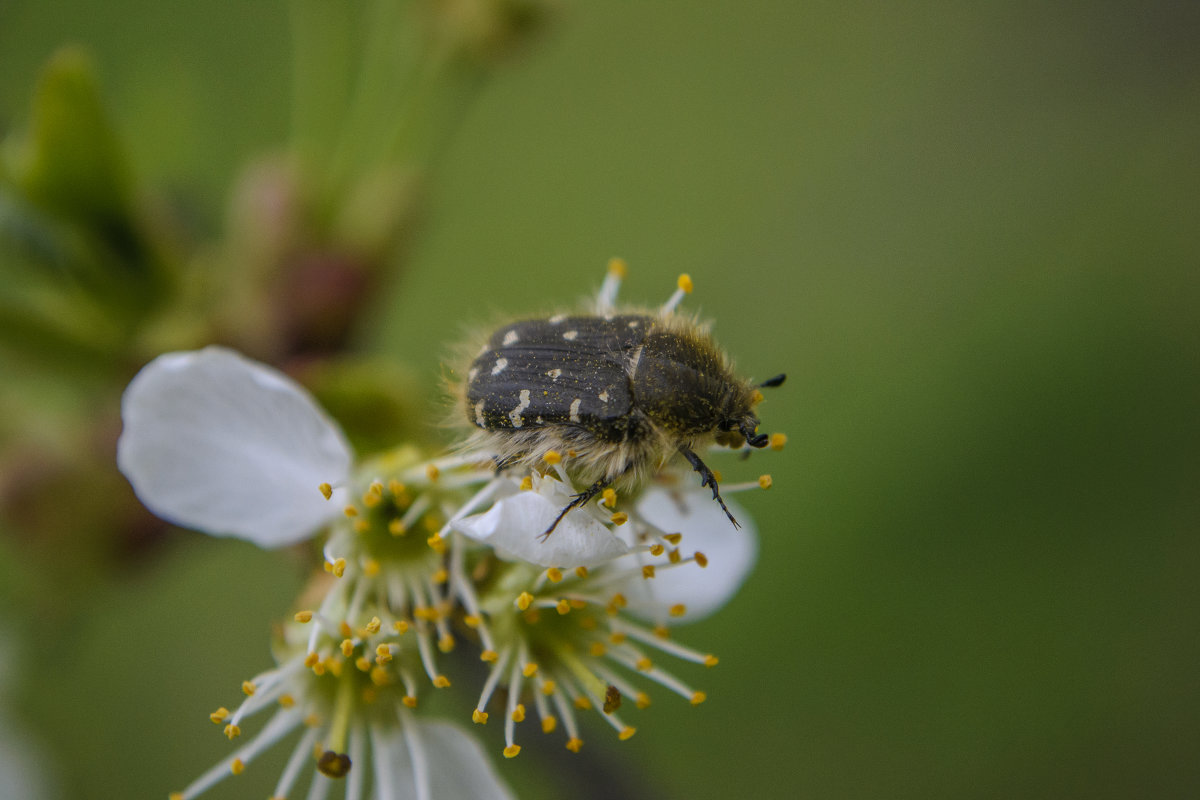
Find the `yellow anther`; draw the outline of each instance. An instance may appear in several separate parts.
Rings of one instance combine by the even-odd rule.
[[[696,691],[691,695],[690,701],[692,705],[698,705],[704,702],[707,698],[706,694],[701,691]]]
[[[561,581],[564,577],[562,571],[556,567],[552,567],[546,570],[546,575],[549,581],[556,583]]]
[[[448,653],[454,649],[455,645],[455,639],[451,634],[447,633],[441,637],[438,642],[438,647],[441,652]]]
[[[652,629],[655,636],[661,639],[670,639],[670,630],[665,624],[658,624]]]
[[[536,608],[531,608],[523,613],[523,618],[528,625],[536,624],[540,619],[540,610]]]
[[[372,618],[365,627],[366,633],[373,635],[377,633],[381,629],[382,623],[381,619],[377,616],[373,616]]]
[[[705,568],[708,564],[708,560],[704,553],[697,551],[694,555],[694,559],[698,566]]]
[[[373,684],[380,687],[388,685],[391,681],[391,677],[384,666],[378,665],[371,669],[369,675]]]
[[[478,628],[482,623],[482,618],[480,615],[472,614],[468,614],[463,617],[464,624],[471,628]]]
[[[589,710],[593,707],[589,698],[581,695],[574,699],[573,703],[576,708],[580,710]]]
[[[522,672],[525,677],[530,678],[537,674],[538,670],[538,664],[534,662],[529,662],[523,665]]]
[[[280,695],[277,701],[280,706],[286,709],[294,707],[296,701],[293,695],[287,693]]]
[[[712,667],[719,663],[719,659],[715,656],[711,654],[709,654],[704,657],[703,663],[705,667]]]
[[[402,703],[409,708],[417,708],[417,698],[413,696],[409,695],[405,695],[402,699]]]
[[[522,478],[520,485],[520,491],[531,491],[533,487],[532,478],[527,475]]]
[[[663,538],[669,543],[673,545],[678,545],[682,538],[682,533],[672,533],[670,534],[666,534]]]
[[[347,638],[342,641],[340,647],[342,652],[345,657],[349,658],[353,653],[355,645],[352,639]]]
[[[245,770],[245,763],[239,758],[235,758],[230,765],[230,770],[233,775],[239,775]]]
[[[388,490],[394,497],[406,493],[407,489],[405,485],[396,479],[390,479],[388,483]]]
[[[610,487],[605,489],[602,494],[602,502],[609,508],[615,508],[617,501],[617,494],[615,490]]]
[[[610,634],[609,639],[610,643],[617,645],[623,644],[627,640],[627,635],[624,633],[619,631],[615,631]]]
[[[355,661],[355,666],[362,672],[368,672],[371,668],[371,661],[366,655],[361,655]]]
[[[311,621],[313,617],[313,612],[310,610],[305,610],[296,613],[294,616],[294,620],[299,623],[307,623]]]
[[[770,489],[773,483],[771,475],[767,474],[763,474],[758,479],[758,483],[761,489]]]
[[[322,483],[317,487],[321,493],[327,501],[331,499],[333,491],[331,484],[327,483]]]
[[[775,433],[770,436],[770,445],[771,449],[778,451],[782,450],[787,442],[787,438],[786,434],[780,433]]]
[[[361,502],[368,508],[373,508],[379,505],[382,500],[382,496],[368,491],[362,495]]]
[[[668,554],[668,559],[670,563],[675,564],[680,563],[682,559],[681,555],[678,548],[673,548]]]
[[[395,631],[399,634],[405,634],[409,629],[409,623],[404,620],[395,620],[392,625]]]
[[[447,582],[449,577],[448,572],[445,568],[439,568],[432,574],[431,579],[435,584],[443,584]]]
[[[521,749],[519,745],[513,744],[504,748],[503,753],[505,758],[512,758],[518,755]]]
[[[359,518],[353,521],[353,528],[355,532],[361,534],[370,531],[371,527],[370,521],[364,518]]]
[[[436,610],[430,607],[419,606],[413,608],[413,615],[416,619],[432,622],[437,620],[437,614]]]
[[[358,516],[359,512],[356,506],[349,505],[344,507],[343,512],[346,517],[352,518]]]
[[[595,630],[598,624],[595,618],[590,616],[586,616],[584,617],[578,618],[578,623],[581,628],[588,631]],[[587,604],[581,600],[571,600],[572,608],[582,608]]]
[[[451,686],[450,680],[444,675],[439,674],[433,678],[432,684],[437,688],[447,688]]]
[[[694,287],[693,282],[689,274],[683,273],[678,277],[677,284],[679,289],[688,294],[692,292]]]
[[[630,727],[626,727],[620,731],[618,735],[620,740],[623,741],[627,740],[633,736],[636,732],[636,728]]]
[[[351,637],[353,633],[353,629],[347,621],[343,620],[339,623],[339,633],[343,638],[347,638]]]
[[[564,598],[559,600],[556,605],[557,612],[561,615],[567,614],[571,610],[571,606],[568,600]]]
[[[472,721],[477,724],[486,724],[489,716],[487,712],[481,711],[479,708],[472,711]]]
[[[330,570],[334,576],[339,578],[343,576],[346,568],[346,559],[340,557],[331,564]]]
[[[556,690],[556,684],[554,680],[547,679],[542,683],[540,689],[543,694],[547,696],[553,695]]]
[[[363,703],[369,705],[375,703],[378,698],[378,690],[374,687],[363,687],[360,696]]]
[[[544,462],[549,465],[555,465],[561,463],[563,459],[562,454],[555,450],[547,450],[543,455]]]
[[[231,740],[239,736],[241,732],[240,727],[231,723],[225,726],[223,731],[227,738]]]
[[[643,656],[636,661],[635,665],[636,669],[643,672],[650,671],[653,667],[652,661],[647,657]]]
[[[484,650],[480,656],[480,660],[489,663],[495,663],[498,659],[498,653],[493,650]]]
[[[611,520],[615,525],[620,526],[625,524],[629,518],[628,514],[624,512],[616,512],[611,515]]]
[[[618,278],[624,279],[627,275],[628,267],[625,259],[618,257],[611,257],[608,263],[608,272]]]
[[[655,565],[643,565],[642,570],[642,574],[644,579],[650,579],[655,577]]]
[[[644,692],[638,692],[635,697],[635,704],[637,708],[642,709],[646,708],[652,703],[649,695]]]
[[[326,666],[324,662],[318,662],[311,667],[312,671],[315,675],[319,677],[324,675],[327,670]]]
[[[302,722],[306,727],[313,728],[319,727],[322,723],[321,717],[315,713],[309,713]],[[318,745],[317,756],[321,749]]]
[[[381,566],[379,561],[375,559],[367,559],[363,564],[363,575],[369,578],[377,577],[381,570]]]
[[[382,483],[378,481],[373,481],[368,488],[368,493],[380,498],[384,492],[384,487]]]
[[[516,598],[516,604],[519,609],[523,611],[527,610],[533,602],[534,597],[529,593],[524,591]]]
[[[765,399],[763,393],[757,389],[755,389],[751,396],[750,402],[755,405],[759,404]]]
[[[446,548],[446,541],[437,533],[427,539],[427,545],[437,553],[440,554],[444,552]]]
[[[656,543],[650,547],[650,554],[656,557],[660,556],[665,552],[665,548],[662,544]]]
[[[583,745],[583,741],[576,737],[571,737],[566,744],[566,748],[572,752],[578,753]]]
[[[592,641],[589,647],[589,652],[591,656],[599,658],[605,655],[607,651],[607,647],[603,642],[597,641]]]
[[[388,524],[388,530],[391,535],[396,536],[402,535],[407,531],[401,519],[397,518],[392,520]]]
[[[168,796],[168,800],[184,800],[184,796],[182,792],[171,792]]]
[[[557,718],[552,715],[547,715],[541,719],[541,726],[544,733],[548,734],[553,732],[557,727]]]
[[[524,721],[526,712],[523,704],[518,703],[512,712],[511,717],[514,722],[520,722]]]
[[[228,718],[230,711],[224,707],[220,707],[209,715],[210,720],[215,724],[221,724]]]
[[[426,466],[426,475],[430,481],[437,481],[440,476],[440,471],[438,467],[431,463]]]
[[[621,593],[615,593],[611,599],[611,604],[618,608],[622,608],[626,607],[627,603],[625,596]]]
[[[310,652],[306,657],[304,661],[304,665],[309,668],[315,666],[320,660],[320,656],[315,652]]]
[[[430,513],[421,517],[421,523],[428,533],[437,533],[441,527],[441,520],[434,514]]]
[[[380,664],[389,663],[392,659],[392,655],[389,644],[383,643],[376,646],[376,662]]]
[[[687,610],[685,604],[679,603],[671,606],[669,610],[669,615],[676,617],[681,617],[685,615]]]
[[[588,573],[588,568],[584,566],[580,566],[575,569],[575,573],[578,578],[582,579],[587,577]]]

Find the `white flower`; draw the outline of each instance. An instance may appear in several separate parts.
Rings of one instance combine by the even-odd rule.
[[[131,382],[122,400],[123,431],[118,443],[118,464],[144,505],[166,520],[215,535],[235,535],[267,548],[281,546],[306,538],[337,514],[340,504],[327,502],[318,487],[344,482],[350,473],[353,454],[341,431],[303,388],[281,373],[224,348],[210,347],[197,351],[164,354],[147,365]]]

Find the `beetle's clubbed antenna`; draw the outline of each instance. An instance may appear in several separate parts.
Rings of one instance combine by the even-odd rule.
[[[758,388],[776,388],[782,385],[786,379],[786,374],[781,373],[758,384]]]
[[[611,313],[614,309],[620,285],[627,273],[627,264],[623,258],[615,257],[609,260],[607,273],[596,298],[596,313],[600,315]]]

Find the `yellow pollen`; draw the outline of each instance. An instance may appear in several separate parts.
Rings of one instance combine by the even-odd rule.
[[[645,672],[651,670],[653,667],[652,661],[647,657],[643,656],[637,660],[635,665],[637,670]]]
[[[402,703],[409,708],[417,708],[417,698],[413,696],[409,695],[405,695],[402,699]]]
[[[771,475],[767,474],[763,474],[758,478],[758,482],[759,486],[763,489],[771,489],[773,482]]]
[[[369,578],[377,577],[382,567],[377,559],[367,559],[363,564],[363,575]]]
[[[184,796],[182,792],[171,792],[168,796],[168,800],[183,800]]]
[[[373,684],[377,686],[383,686],[387,685],[392,681],[386,669],[381,666],[375,666],[370,673],[370,678]]]
[[[343,576],[346,568],[346,562],[345,558],[337,558],[331,565],[331,571],[334,576],[339,578]]]
[[[683,273],[678,277],[677,284],[678,288],[688,294],[692,292],[694,287],[693,282],[689,274]]]
[[[311,621],[313,617],[313,612],[309,610],[305,610],[296,613],[294,616],[294,620],[299,623],[307,623]]]
[[[433,678],[433,685],[437,688],[448,688],[451,684],[450,680],[444,675],[439,674]]]
[[[701,691],[697,691],[693,693],[690,699],[691,705],[698,705],[704,702],[707,698],[706,694]]]
[[[354,519],[353,526],[354,531],[361,534],[367,532],[371,529],[371,525],[370,521],[364,518]]]
[[[643,709],[647,707],[652,703],[650,697],[644,692],[638,692],[635,698],[635,703],[638,709]]]
[[[395,479],[389,479],[388,488],[391,494],[395,496],[403,494],[407,491],[406,486],[402,483]]]
[[[581,579],[586,578],[588,574],[588,570],[586,566],[580,566],[575,569],[575,573],[577,577]]]
[[[751,396],[750,402],[755,405],[760,403],[764,400],[764,396],[760,390],[755,389]]]
[[[286,709],[294,707],[295,703],[295,698],[289,694],[282,694],[277,701],[280,706]]]
[[[543,459],[547,464],[552,465],[558,464],[562,462],[562,454],[555,450],[548,450],[543,454]]]
[[[210,720],[215,724],[221,724],[228,718],[230,711],[224,707],[220,707],[209,715]]]
[[[503,750],[503,754],[505,758],[512,758],[519,754],[521,749],[519,745],[514,744],[509,746],[508,746]]]
[[[380,664],[386,663],[392,660],[392,656],[389,645],[385,643],[377,646],[376,651],[376,661]]]
[[[564,578],[562,571],[556,567],[552,567],[546,570],[547,579],[554,583],[560,582]]]
[[[612,644],[617,645],[623,644],[627,640],[627,636],[624,632],[615,631],[610,634],[609,640]]]
[[[628,267],[625,259],[618,257],[611,257],[608,263],[608,272],[618,278],[624,279],[627,275]]]
[[[484,712],[476,708],[472,713],[472,721],[477,724],[486,724],[489,716],[487,712]]]
[[[663,538],[669,543],[673,545],[678,545],[682,538],[682,533],[672,533],[670,534],[666,534]]]
[[[353,630],[347,621],[344,620],[339,623],[339,631],[343,638],[348,638],[352,636]]]
[[[352,639],[344,639],[341,643],[340,647],[342,652],[345,657],[350,657],[353,653],[355,645]]]
[[[397,518],[390,521],[388,525],[388,530],[391,535],[396,536],[402,535],[407,531],[401,519]]]
[[[578,710],[589,710],[593,707],[589,698],[581,695],[575,698],[574,705]]]
[[[534,598],[530,593],[524,591],[517,597],[516,602],[517,606],[520,610],[524,611],[528,609],[532,603]]]
[[[403,634],[407,632],[409,628],[409,623],[404,620],[397,620],[393,622],[393,627],[395,631],[399,634]]]
[[[371,620],[365,625],[365,630],[372,635],[377,633],[381,629],[382,623],[378,616],[373,616]]]
[[[310,668],[317,664],[320,660],[320,656],[315,652],[310,652],[306,657],[304,661],[304,665]]]
[[[448,653],[454,649],[455,645],[455,640],[451,634],[447,633],[440,638],[438,642],[438,647],[441,652]]]
[[[364,655],[357,658],[355,663],[356,668],[363,672],[368,672],[371,668],[371,660]]]
[[[513,722],[522,722],[525,718],[525,708],[523,704],[518,703],[511,715]]]
[[[482,624],[482,620],[481,616],[473,614],[464,615],[463,621],[468,627],[477,628]]]
[[[435,533],[435,534],[427,539],[427,545],[436,552],[440,554],[444,552],[446,547],[445,540],[439,535]]]
[[[617,500],[617,493],[611,487],[605,489],[602,494],[602,502],[609,508],[615,508]]]
[[[245,770],[245,763],[240,758],[235,758],[231,763],[230,768],[232,775],[239,775]]]
[[[531,477],[527,475],[522,480],[520,484],[520,491],[531,491],[533,487],[532,481]]]
[[[704,553],[697,551],[694,555],[694,559],[698,566],[705,568],[708,564],[708,560]]]
[[[426,466],[426,475],[430,481],[437,481],[440,475],[440,471],[437,466],[431,463]]]
[[[650,547],[650,552],[652,556],[660,556],[665,552],[665,547],[661,544],[656,543]]]
[[[633,736],[636,732],[636,728],[630,727],[626,727],[620,731],[618,735],[620,740],[623,741],[627,740]]]
[[[583,745],[583,741],[576,737],[571,737],[566,744],[566,748],[572,752],[578,753]]]
[[[313,728],[320,726],[322,721],[319,715],[315,713],[311,713],[305,717],[303,724],[308,727]]]
[[[480,656],[480,660],[490,663],[495,663],[498,659],[498,653],[493,650],[484,650]]]
[[[567,458],[576,458],[578,455],[577,451],[573,449],[568,449],[567,454]]]
[[[441,526],[441,522],[437,516],[433,514],[427,514],[421,517],[421,522],[426,531],[432,534],[438,532]]]
[[[589,647],[589,652],[591,656],[599,658],[605,655],[607,651],[607,647],[603,642],[597,641],[593,641]]]
[[[629,520],[628,514],[624,512],[614,512],[611,517],[611,521],[618,526],[624,525]]]
[[[676,617],[681,617],[685,615],[687,610],[685,604],[680,603],[671,606],[669,610],[669,615]]]
[[[653,632],[655,636],[661,639],[666,639],[670,638],[670,630],[665,624],[659,624],[654,627]]]
[[[326,665],[322,662],[318,662],[312,666],[312,671],[315,675],[319,677],[324,675],[327,670]]]
[[[373,493],[369,491],[362,495],[361,502],[368,508],[375,508],[382,500],[382,495]]]
[[[547,696],[553,695],[556,690],[556,683],[552,680],[547,680],[542,683],[541,688],[542,693]]]
[[[528,662],[523,667],[522,672],[525,677],[530,678],[537,674],[538,668],[538,664],[534,662]]]
[[[239,736],[241,732],[240,727],[231,723],[226,725],[223,731],[227,738],[231,740]]]
[[[445,584],[448,580],[448,571],[444,568],[440,568],[432,574],[431,579],[435,584]]]
[[[668,559],[670,563],[675,564],[680,563],[682,559],[681,555],[678,548],[673,548],[668,554]]]
[[[544,733],[548,734],[553,732],[557,726],[557,718],[551,714],[541,719],[541,726]]]
[[[644,579],[652,579],[655,575],[655,565],[643,565],[642,570],[642,574]]]
[[[333,491],[332,487],[328,482],[322,483],[317,487],[321,493],[327,501],[331,499]]]
[[[578,598],[571,598],[569,601],[572,608],[575,609],[581,609],[586,607],[587,603],[585,600]]]
[[[414,607],[413,612],[414,617],[421,620],[433,622],[437,620],[437,614],[435,609],[428,607],[421,606],[417,607]]]
[[[620,593],[617,593],[612,596],[611,603],[618,608],[623,608],[627,606],[627,601],[624,595]]]
[[[771,449],[778,451],[782,450],[787,442],[787,438],[786,434],[780,433],[775,433],[770,436],[770,445]]]
[[[718,470],[713,470],[713,475],[716,481],[719,483],[723,481],[722,473]]]
[[[382,496],[384,492],[384,487],[382,483],[378,481],[373,481],[368,488],[368,493],[378,496]]]
[[[359,512],[357,508],[353,505],[349,505],[343,508],[343,512],[346,517],[352,518],[357,516]]]
[[[564,599],[560,599],[556,605],[557,612],[561,615],[567,614],[571,610],[571,606],[568,600]]]
[[[338,657],[331,656],[325,659],[324,663],[328,672],[336,677],[340,677],[343,672],[345,663],[345,659]]]
[[[715,656],[711,654],[709,654],[704,657],[703,663],[705,667],[712,667],[719,663],[719,659]]]

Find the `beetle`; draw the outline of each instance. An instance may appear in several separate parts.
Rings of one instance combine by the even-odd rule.
[[[759,420],[754,408],[762,398],[760,388],[781,386],[786,376],[782,374],[757,384],[737,378],[730,362],[703,325],[687,315],[673,313],[673,302],[658,312],[567,314],[509,322],[492,332],[469,366],[465,386],[461,387],[462,415],[476,430],[471,444],[492,452],[499,471],[516,465],[535,466],[550,451],[569,454],[568,470],[588,486],[574,497],[542,535],[547,538],[570,510],[584,505],[610,486],[623,489],[641,485],[675,456],[682,456],[699,475],[736,529],[739,525],[720,495],[717,477],[696,452],[715,444],[732,447],[764,448],[770,437],[757,431]]]

